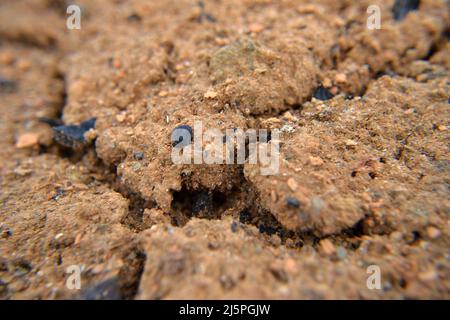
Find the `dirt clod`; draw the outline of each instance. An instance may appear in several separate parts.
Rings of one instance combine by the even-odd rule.
[[[354,1],[321,0],[317,1],[200,1],[182,0],[78,1],[83,10],[80,30],[66,29],[65,1],[32,0],[28,1],[5,1],[0,6],[0,299],[446,299],[450,298],[449,226],[449,81],[448,2],[440,0]],[[215,142],[207,139],[211,129],[218,133],[219,146],[228,145],[235,151],[227,163],[207,163],[203,160],[214,152]],[[367,287],[368,267],[375,265],[381,269],[382,289],[372,291]],[[201,147],[201,162],[174,162],[174,152],[185,154],[194,146]],[[380,7],[382,29],[372,30],[367,27],[368,5]],[[82,287],[79,292],[68,288],[69,269],[79,272]],[[264,148],[275,158],[273,174],[265,174]],[[267,131],[254,141],[247,133]],[[238,159],[237,151],[245,151],[244,159]]]

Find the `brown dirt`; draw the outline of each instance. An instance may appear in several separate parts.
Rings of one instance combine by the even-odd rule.
[[[450,298],[449,141],[449,3],[442,0],[422,0],[418,11],[412,11],[401,21],[395,21],[391,11],[394,1],[219,0],[203,1],[185,0],[77,1],[83,10],[81,31],[66,29],[66,1],[24,0],[0,2],[0,287],[1,299],[42,299],[101,298],[98,292],[108,287],[106,296],[128,299],[212,298],[299,299],[359,299]],[[171,160],[171,132],[179,125],[191,125],[201,119],[205,128],[282,129],[279,174],[262,176],[259,165],[175,165]],[[95,129],[88,132],[84,148],[73,150],[56,143],[49,123],[77,124],[96,117]],[[66,268],[72,265],[82,266],[82,292],[66,288]],[[377,4],[382,10],[382,30],[366,29],[367,6]],[[366,285],[369,265],[381,267],[382,290],[369,290]],[[325,102],[313,97],[321,85],[335,96]]]

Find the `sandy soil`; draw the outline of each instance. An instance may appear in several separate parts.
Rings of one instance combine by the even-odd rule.
[[[0,259],[0,299],[224,299],[450,299],[449,103],[450,95],[449,1],[421,0],[418,8],[402,12],[394,0],[314,0],[246,0],[76,1],[82,9],[81,30],[66,29],[68,1],[44,0],[0,1]],[[205,128],[281,130],[279,173],[263,176],[260,164],[174,164],[171,158],[173,129],[193,125],[200,120]],[[381,7],[382,29],[370,31],[366,26],[368,5]],[[375,265],[381,269],[381,289],[369,290],[367,267]],[[69,289],[67,267],[81,266],[81,290]]]

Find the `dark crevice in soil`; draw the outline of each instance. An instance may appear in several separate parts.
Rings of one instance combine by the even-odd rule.
[[[129,200],[129,209],[127,215],[124,216],[121,222],[124,225],[136,232],[141,232],[146,228],[143,224],[143,214],[145,209],[155,207],[154,203],[150,201],[143,199],[139,194],[132,192],[128,192],[130,191],[125,192],[115,189],[115,191],[120,193]]]
[[[248,201],[246,187],[246,183],[242,170],[241,173],[241,182],[227,192],[216,190],[200,189],[190,190],[184,182],[181,190],[173,193],[173,197],[171,215],[172,223],[176,226],[183,226],[192,218],[219,219],[230,212],[235,212],[242,208],[243,204]]]

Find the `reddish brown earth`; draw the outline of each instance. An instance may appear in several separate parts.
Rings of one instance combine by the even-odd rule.
[[[95,298],[108,291],[107,298],[140,299],[361,299],[450,298],[449,105],[449,2],[441,0],[424,0],[400,22],[392,15],[393,0],[333,1],[256,0],[76,1],[82,8],[81,30],[66,29],[66,1],[44,0],[1,1],[0,5],[0,299],[46,299]],[[282,129],[279,174],[263,176],[260,165],[175,165],[171,159],[171,132],[179,125],[192,125],[201,120],[205,128]],[[61,145],[49,123],[77,124],[96,117],[95,128],[85,134],[85,143],[72,149]],[[374,4],[381,7],[382,30],[367,30],[367,6]],[[71,290],[66,286],[68,266],[81,266],[81,291]],[[368,265],[380,266],[382,288],[372,291],[366,285]],[[334,97],[323,101],[314,97],[319,86]]]

